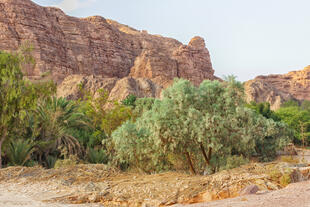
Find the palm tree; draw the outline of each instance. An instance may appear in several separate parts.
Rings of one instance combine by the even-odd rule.
[[[78,111],[78,105],[72,101],[69,101],[63,98],[53,97],[40,102],[35,110],[36,122],[33,128],[35,136],[36,146],[39,150],[41,152],[40,157],[44,156],[46,160],[49,154],[61,149],[66,151],[66,155],[72,154],[81,155],[84,151],[78,140],[73,136],[71,135],[70,130],[88,126],[87,125],[84,114]]]

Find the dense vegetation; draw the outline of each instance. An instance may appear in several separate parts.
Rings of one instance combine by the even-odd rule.
[[[23,78],[21,68],[28,59],[26,55],[21,53],[13,54],[0,52],[0,147],[1,163],[6,166],[15,165],[23,165],[28,166],[39,165],[49,168],[75,163],[101,163],[108,164],[125,169],[135,169],[151,173],[166,170],[189,170],[193,173],[213,173],[220,170],[234,167],[247,162],[254,157],[264,161],[272,160],[275,156],[277,151],[288,143],[293,136],[299,141],[308,134],[309,107],[306,103],[301,106],[286,106],[275,112],[271,111],[269,104],[245,104],[243,86],[232,77],[223,82],[206,80],[197,87],[185,80],[176,80],[172,86],[164,91],[161,99],[147,98],[140,98],[130,95],[120,103],[109,100],[106,91],[98,90],[94,95],[80,86],[80,99],[75,101],[55,96],[56,88],[52,82],[38,82],[32,83]],[[296,116],[296,110],[301,113]]]
[[[147,110],[135,121],[130,120],[113,132],[112,140],[115,145],[116,157],[122,162],[128,162],[129,166],[134,166],[147,172],[159,171],[163,169],[176,169],[178,164],[182,167],[187,166],[194,173],[206,170],[213,172],[235,166],[245,162],[255,155],[265,161],[274,158],[275,152],[286,144],[289,140],[290,132],[284,124],[266,118],[245,107],[242,85],[233,79],[223,82],[205,80],[198,88],[194,86],[187,80],[178,80],[169,88],[163,92],[163,98],[155,101],[151,108]]]
[[[310,101],[304,101],[301,103],[296,102],[298,101],[290,101],[285,103],[284,103],[282,107],[275,112],[276,115],[293,130],[294,134],[294,140],[295,144],[302,145],[308,145],[310,142]]]
[[[271,111],[269,103],[258,103],[252,102],[246,106],[256,111],[257,113],[262,115],[267,118],[272,119],[275,121],[280,121],[286,124],[292,130],[293,134],[292,133],[293,142],[298,145],[308,146],[310,142],[310,101],[304,101],[300,103],[294,100],[290,100],[282,104],[280,108],[275,111]]]

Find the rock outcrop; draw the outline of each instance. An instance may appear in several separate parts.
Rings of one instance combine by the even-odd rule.
[[[31,70],[27,70],[26,75],[31,79],[39,79],[47,74],[60,85],[69,75],[80,75],[72,77],[77,80],[79,76],[82,81],[93,76],[88,82],[94,84],[93,79],[97,79],[94,88],[108,85],[108,91],[113,78],[117,78],[119,83],[128,84],[135,82],[139,85],[142,79],[151,84],[160,87],[167,87],[175,77],[189,79],[196,85],[205,79],[216,79],[212,66],[209,53],[205,46],[204,40],[200,37],[194,37],[187,46],[174,39],[149,34],[145,31],[139,31],[111,20],[98,16],[79,18],[68,16],[58,8],[42,7],[28,0],[0,0],[0,50],[15,51],[25,42],[31,43],[34,47],[33,55],[36,60],[36,66]],[[155,96],[158,92],[147,93]],[[134,87],[129,85],[121,87]],[[109,83],[101,83],[107,81]]]
[[[283,102],[290,100],[298,100],[296,101],[310,100],[310,65],[302,70],[297,71],[293,71],[283,75],[277,75],[259,76],[252,80],[245,82],[245,89],[247,97],[248,102],[252,101],[261,102],[269,102],[272,109],[278,109]]]
[[[138,78],[126,77],[121,79],[115,78],[108,78],[96,77],[93,75],[88,76],[80,75],[71,75],[66,77],[62,83],[58,87],[57,96],[62,97],[66,97],[69,99],[77,99],[81,97],[80,90],[81,86],[96,95],[96,91],[99,89],[105,89],[109,94],[109,100],[123,100],[130,94],[134,95],[138,97],[159,97],[162,87],[156,84],[150,80],[145,78]]]

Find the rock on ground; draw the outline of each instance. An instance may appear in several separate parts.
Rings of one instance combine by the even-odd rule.
[[[252,195],[248,195],[235,198],[216,201],[212,202],[196,204],[192,205],[176,205],[173,207],[310,207],[310,181],[306,181],[308,182],[303,182],[291,184],[287,187],[283,189],[276,191],[269,192],[261,194]]]

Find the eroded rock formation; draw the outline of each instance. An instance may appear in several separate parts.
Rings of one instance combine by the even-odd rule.
[[[150,80],[145,78],[138,78],[126,77],[121,79],[115,78],[108,78],[96,77],[93,75],[86,76],[82,75],[71,75],[66,77],[62,83],[58,87],[57,96],[62,97],[66,97],[70,99],[77,99],[81,97],[80,85],[96,95],[96,90],[104,88],[109,94],[109,100],[123,100],[128,96],[126,95],[132,94],[138,97],[159,97],[162,87],[158,85]]]
[[[42,76],[47,74],[63,88],[70,88],[67,80],[65,86],[61,86],[62,81],[72,75],[72,83],[80,77],[81,81],[92,83],[94,88],[108,86],[107,90],[111,90],[111,80],[116,78],[119,84],[129,84],[117,88],[143,88],[142,79],[156,88],[165,87],[176,77],[189,79],[196,85],[205,79],[215,79],[209,53],[205,46],[204,40],[200,37],[194,37],[187,46],[174,39],[149,34],[145,31],[139,31],[111,20],[98,16],[79,18],[68,16],[58,8],[42,7],[28,0],[0,0],[0,50],[14,51],[27,40],[35,47],[33,54],[36,60],[36,66],[33,70],[27,71],[26,75],[31,79],[38,79]],[[158,92],[146,93],[137,90],[136,94],[146,94],[155,96]],[[62,95],[74,97],[72,89],[69,95],[61,91]],[[142,87],[133,87],[133,82]]]
[[[247,97],[247,101],[266,102],[270,103],[272,109],[278,109],[282,103],[291,100],[303,101],[304,100],[310,100],[310,65],[302,70],[297,71],[293,71],[283,75],[277,75],[259,76],[252,80],[245,82],[245,88]]]

